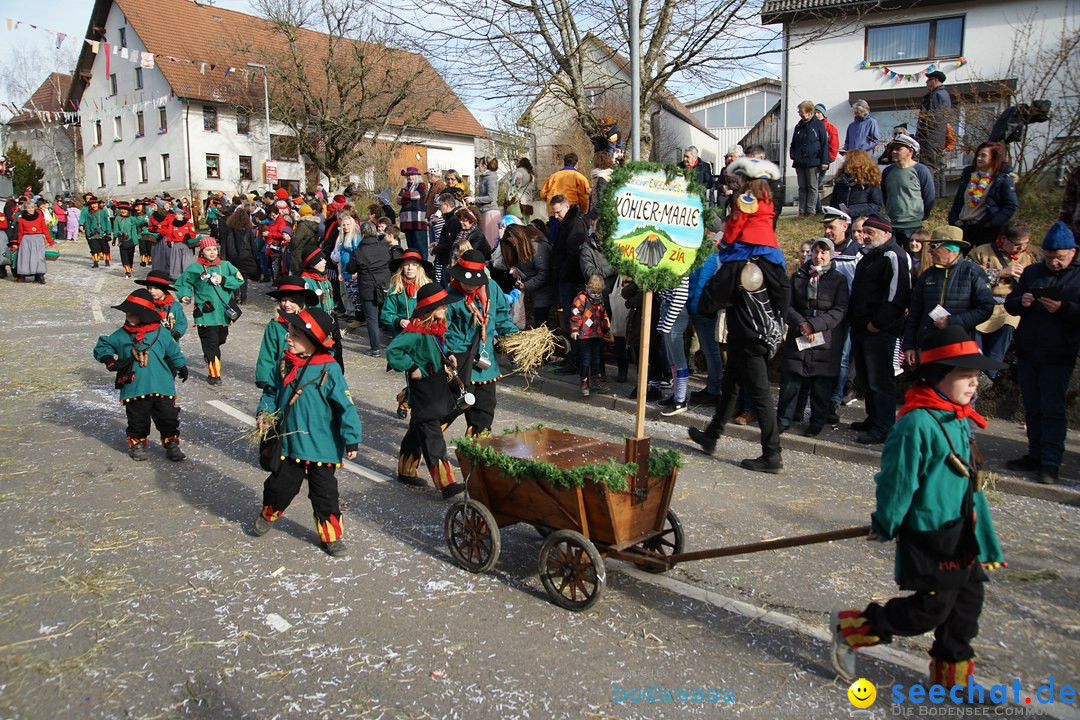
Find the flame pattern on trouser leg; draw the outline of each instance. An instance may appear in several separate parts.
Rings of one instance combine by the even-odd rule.
[[[269,522],[275,522],[283,513],[283,511],[277,511],[270,505],[265,505],[262,509],[262,517]]]
[[[842,636],[853,649],[873,646],[880,643],[880,637],[875,634],[869,622],[859,609],[839,611],[839,624]]]
[[[436,489],[441,490],[455,481],[454,471],[449,462],[445,459],[441,459],[429,466],[429,471]]]
[[[144,437],[145,438],[134,438],[128,435],[128,445],[130,449],[139,444],[146,446],[148,443],[148,439]]]
[[[930,660],[930,680],[932,685],[941,685],[947,689],[957,685],[966,688],[974,671],[974,659],[952,663],[934,658]]]
[[[418,469],[421,458],[420,454],[415,454],[400,452],[398,460],[398,475],[404,477],[412,478],[418,476]]]
[[[320,539],[325,543],[328,543],[340,540],[343,534],[343,525],[341,516],[330,515],[328,519],[324,521],[320,521],[318,516],[314,516]]]

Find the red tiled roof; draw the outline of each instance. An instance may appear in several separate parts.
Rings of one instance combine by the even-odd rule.
[[[72,81],[72,75],[53,72],[49,76],[22,107],[28,109],[47,111],[57,111],[69,109],[62,107],[66,98]],[[14,116],[6,123],[10,125],[17,125],[37,119],[35,115],[24,112]]]
[[[267,60],[286,49],[285,40],[262,18],[218,7],[197,4],[188,0],[113,0],[122,11],[140,40],[155,57],[156,66],[163,74],[177,96],[194,100],[224,103],[236,102],[238,89],[235,82],[224,82],[224,68],[231,67],[245,69],[248,62],[270,64]],[[387,53],[387,68],[378,67],[383,77],[420,77],[422,82],[413,81],[418,98],[429,92],[443,101],[446,110],[433,112],[424,123],[427,130],[477,137],[487,135],[481,125],[424,57],[404,50],[378,47],[377,51]],[[309,30],[299,30],[298,41],[305,58],[325,56],[327,35]],[[215,68],[202,73],[199,66],[191,63],[169,61],[169,56],[214,64]],[[97,0],[106,4],[111,0]]]

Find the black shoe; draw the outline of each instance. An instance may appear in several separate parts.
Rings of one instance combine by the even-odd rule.
[[[850,424],[851,429],[857,432],[865,432],[871,430],[871,422],[867,419],[868,420],[857,421]]]
[[[740,462],[740,466],[753,471],[773,474],[777,474],[781,472],[783,468],[783,464],[780,456],[773,456],[771,457],[762,456],[752,459],[745,459]]]
[[[1050,485],[1057,484],[1059,477],[1059,468],[1055,466],[1044,465],[1040,468],[1037,480],[1038,484]]]
[[[140,262],[140,267],[146,267],[146,263],[144,262]]]
[[[443,499],[449,499],[465,491],[465,484],[460,482],[454,482],[443,488],[441,492]]]
[[[374,348],[376,349],[371,349],[364,354],[370,357],[379,357],[383,354],[381,348]]]
[[[823,430],[823,426],[817,425],[810,425],[804,433],[804,437],[815,437],[819,435]]]
[[[252,531],[252,535],[256,537],[260,537],[264,535],[272,529],[273,523],[265,519],[261,512],[255,519]]]
[[[672,395],[659,401],[658,404],[661,407],[672,407],[675,403],[675,399],[674,395]]]
[[[857,397],[857,393],[852,383],[846,383],[845,386],[843,395],[840,404],[846,406],[853,402]]]
[[[93,261],[92,268],[99,268],[100,266],[98,261]]]
[[[646,402],[654,402],[660,400],[662,397],[662,392],[659,388],[649,387],[646,393]],[[635,387],[628,393],[627,397],[630,399],[636,399],[637,388]]]
[[[214,386],[218,386],[222,385],[222,377],[208,377],[208,384]]]
[[[778,423],[778,434],[783,434],[789,431],[791,426],[787,424]]]
[[[145,461],[149,459],[147,448],[145,443],[141,442],[134,445],[129,448],[129,456],[136,461]]]
[[[683,413],[687,411],[688,407],[687,403],[684,401],[679,402],[674,402],[667,406],[660,414],[665,417],[669,417]]]
[[[836,425],[840,423],[839,412],[839,403],[831,403],[829,413],[826,419],[826,423],[830,425]]]
[[[327,543],[323,543],[322,546],[325,552],[332,557],[342,557],[348,554],[348,551],[347,547],[341,539]]]
[[[710,455],[714,454],[717,442],[717,438],[710,436],[705,432],[691,426],[688,431],[689,438],[695,443],[700,446],[705,453]]]
[[[104,262],[104,266],[106,267],[110,267],[110,260],[106,259]]]
[[[173,440],[165,444],[166,458],[171,461],[178,462],[183,460],[187,457],[182,451],[177,441]]]
[[[858,435],[856,441],[861,444],[867,445],[878,444],[882,444],[886,438],[886,434],[869,430]]]
[[[575,375],[579,374],[579,367],[575,364],[565,363],[567,364],[557,365],[554,370],[555,374],[560,375]]]
[[[688,400],[691,405],[702,406],[714,406],[719,397],[711,393],[704,389],[701,390],[695,391],[689,393]]]
[[[1021,457],[1006,461],[1006,468],[1015,471],[1031,471],[1040,470],[1042,466],[1041,461],[1029,455],[1025,455]]]
[[[418,487],[423,487],[427,485],[426,481],[416,476],[406,476],[399,474],[397,477],[398,482],[406,485]]]

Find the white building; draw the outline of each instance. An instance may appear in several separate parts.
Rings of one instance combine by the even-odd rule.
[[[713,151],[721,160],[731,146],[741,143],[750,131],[770,112],[774,110],[781,98],[781,81],[771,78],[761,78],[742,85],[686,102],[686,106],[694,115],[716,138],[716,146]],[[767,155],[772,158],[773,154],[767,147]]]
[[[24,104],[20,113],[14,116],[5,123],[5,150],[13,142],[26,150],[44,173],[41,188],[34,188],[49,198],[66,193],[72,193],[81,186],[81,160],[76,146],[78,130],[75,123],[68,121],[68,116],[59,114],[72,109],[65,104],[72,78],[71,75],[53,72]]]
[[[1075,113],[1077,97],[1062,97],[1063,90],[1032,86],[1051,69],[1036,67],[1038,54],[1060,40],[1063,31],[1075,35],[1080,17],[1080,0],[986,0],[962,2],[903,0],[885,6],[866,0],[765,0],[761,15],[763,24],[784,24],[782,129],[788,200],[795,196],[797,185],[786,150],[797,118],[796,107],[803,99],[823,103],[843,142],[845,129],[854,118],[850,106],[857,98],[867,101],[884,137],[890,137],[893,126],[903,122],[915,133],[918,106],[926,92],[924,73],[931,69],[943,71],[954,108],[950,119],[962,144],[949,160],[950,177],[972,158],[965,150],[984,140],[994,118],[1012,102],[1030,102],[1034,93],[1055,101],[1056,112]],[[1029,133],[1056,133],[1054,121],[1049,124],[1030,126]]]
[[[587,144],[573,108],[548,85],[532,102],[519,120],[519,124],[528,131],[536,170],[540,179],[562,167],[562,156],[572,149],[579,154],[579,168],[588,173],[589,155],[583,155]],[[595,117],[610,115],[617,119],[629,153],[630,66],[628,60],[594,36],[588,34],[582,43],[582,52],[587,54],[585,83]],[[668,92],[642,119],[642,136],[651,138],[651,159],[661,162],[677,163],[681,160],[683,148],[693,145],[701,149],[703,158],[715,164],[716,137],[676,98]]]
[[[85,44],[81,52],[70,94],[80,108],[86,190],[104,198],[138,197],[166,191],[177,197],[217,190],[233,194],[270,186],[302,191],[324,182],[298,153],[295,140],[285,126],[272,121],[268,134],[262,105],[263,75],[248,66],[266,59],[260,49],[272,32],[261,18],[185,0],[96,0],[86,37],[98,45]],[[388,182],[400,183],[399,170],[410,166],[472,168],[474,139],[485,131],[459,100],[453,108],[429,116],[426,129],[407,135],[388,165]],[[237,82],[246,83],[242,95],[257,97],[260,107],[251,112],[250,101],[238,108]],[[352,179],[360,186],[380,190],[386,182],[370,175]],[[245,52],[230,50],[230,39],[246,38]],[[410,56],[410,62],[428,62],[418,56]],[[456,99],[448,86],[444,92]]]

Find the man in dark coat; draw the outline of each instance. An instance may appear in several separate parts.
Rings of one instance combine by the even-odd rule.
[[[684,169],[691,169],[693,172],[694,180],[701,185],[707,190],[713,187],[713,173],[711,163],[700,158],[698,147],[693,146],[689,146],[684,150],[683,159],[678,166]]]
[[[928,90],[922,101],[919,112],[915,137],[921,148],[920,161],[930,169],[939,197],[945,194],[944,172],[945,166],[944,147],[946,138],[949,112],[951,108],[951,99],[947,90],[942,87],[947,76],[939,70],[927,74],[925,83]]]
[[[565,363],[556,368],[557,374],[574,374],[578,372],[578,343],[570,337],[569,322],[573,300],[584,285],[585,280],[582,275],[580,265],[580,250],[588,241],[589,234],[587,218],[576,205],[570,204],[565,196],[556,195],[549,199],[554,216],[559,220],[559,231],[552,251],[552,274],[558,285],[560,304],[563,310],[563,330],[570,346],[570,352]]]

